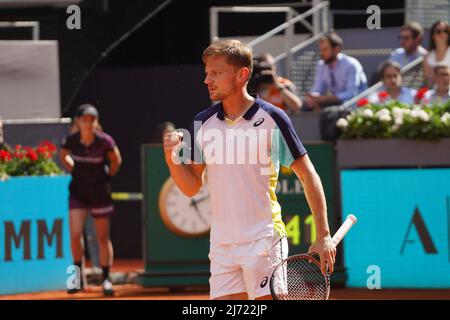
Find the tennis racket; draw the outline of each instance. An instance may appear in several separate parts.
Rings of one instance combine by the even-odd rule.
[[[319,258],[317,254],[313,253],[296,255],[289,257],[278,264],[274,270],[270,279],[270,286],[271,294],[274,300],[328,300],[330,289],[330,277],[328,272],[324,275],[321,271]],[[332,239],[336,245],[340,242],[357,220],[354,215],[348,215],[344,222],[334,235]]]

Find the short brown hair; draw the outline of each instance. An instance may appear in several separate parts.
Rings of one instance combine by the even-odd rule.
[[[401,65],[394,61],[386,60],[388,61],[384,61],[378,68],[378,74],[381,81],[384,77],[384,74],[388,68],[392,67],[392,68],[396,69],[399,74],[401,74]]]
[[[221,40],[213,43],[204,50],[203,54],[202,59],[205,64],[207,58],[213,56],[222,56],[226,57],[227,63],[231,65],[239,68],[246,67],[250,69],[250,76],[253,70],[253,57],[252,50],[244,43],[238,40]]]
[[[320,37],[320,40],[323,41],[328,41],[332,47],[332,48],[336,48],[337,47],[342,48],[343,46],[343,41],[341,37],[334,31],[329,31]]]
[[[410,31],[414,39],[415,39],[420,36],[424,36],[423,35],[424,32],[422,27],[419,23],[415,22],[411,22],[404,24],[400,29],[401,31],[406,30]]]

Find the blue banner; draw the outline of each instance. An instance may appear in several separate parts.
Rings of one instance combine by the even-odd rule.
[[[67,269],[72,263],[70,245],[68,211],[68,186],[71,176],[58,176],[54,177],[19,177],[11,178],[6,181],[0,181],[0,294],[5,294],[57,290],[65,290],[68,277]]]
[[[351,213],[358,217],[358,222],[351,230],[344,240],[344,258],[348,273],[348,287],[369,287],[378,281],[381,288],[450,288],[450,168],[434,169],[391,169],[347,170],[341,171],[342,211],[344,216]]]

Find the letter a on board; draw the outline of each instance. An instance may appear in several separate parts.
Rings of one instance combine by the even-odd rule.
[[[429,232],[422,217],[418,208],[416,207],[411,221],[407,229],[405,237],[399,254],[403,254],[405,247],[407,243],[414,243],[414,240],[408,240],[413,224],[416,229],[419,237],[424,249],[427,254],[436,254],[437,250],[432,240]]]

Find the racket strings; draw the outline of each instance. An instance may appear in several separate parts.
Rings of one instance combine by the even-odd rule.
[[[329,293],[329,287],[330,281],[328,275],[324,276],[321,272],[319,267],[314,263],[305,258],[299,259],[289,259],[277,267],[277,288],[275,292],[278,300],[327,300]]]

